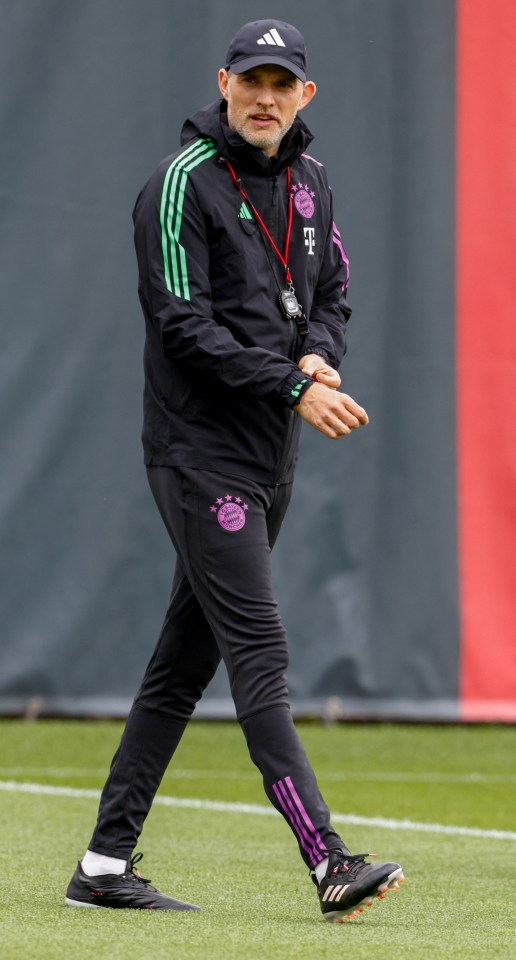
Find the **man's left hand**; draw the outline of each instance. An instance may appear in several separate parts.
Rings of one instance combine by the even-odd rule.
[[[303,373],[310,375],[319,382],[333,389],[338,389],[341,384],[341,379],[339,373],[333,368],[326,363],[322,357],[316,354],[307,354],[300,359],[299,366]]]

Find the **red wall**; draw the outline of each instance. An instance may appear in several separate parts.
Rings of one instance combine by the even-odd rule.
[[[516,4],[509,0],[458,0],[457,109],[457,280],[458,488],[461,628],[461,716],[467,720],[495,719],[516,720]]]

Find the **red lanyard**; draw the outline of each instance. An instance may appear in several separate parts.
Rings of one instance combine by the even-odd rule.
[[[290,167],[287,167],[287,188],[289,200],[289,207],[287,231],[284,254],[279,250],[262,218],[242,187],[241,181],[237,176],[232,166],[228,160],[224,158],[227,165],[233,178],[235,185],[244,199],[250,206],[257,220],[285,269],[286,282],[292,287],[292,278],[288,264],[288,256],[290,244],[293,214],[293,202],[291,192],[291,172]]]

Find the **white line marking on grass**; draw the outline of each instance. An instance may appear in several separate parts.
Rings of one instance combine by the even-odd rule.
[[[352,814],[337,814],[332,815],[332,822],[363,826],[370,826],[392,830],[401,830],[462,836],[516,841],[516,832],[493,829],[472,828],[459,826],[375,817],[365,817]],[[248,814],[262,816],[278,816],[277,811],[272,807],[255,804],[204,800],[192,798],[180,798],[165,796],[156,796],[154,803],[160,806],[198,810],[207,810],[216,812]],[[86,789],[9,781],[0,781],[0,791],[6,792],[76,798],[100,799],[100,791],[95,789]]]
[[[21,766],[5,767],[0,767],[0,776],[9,777],[14,777],[35,776],[73,778],[79,777],[106,776],[107,767],[61,767],[55,766],[25,767]]]
[[[334,771],[318,774],[318,781],[353,782],[420,783],[438,784],[443,783],[454,783],[470,785],[485,784],[516,784],[516,775],[506,774],[484,774],[472,771],[460,774],[444,773],[375,772],[359,773],[353,773]],[[223,770],[209,769],[181,769],[173,767],[167,774],[167,779],[216,779],[257,780],[258,774],[254,771]]]
[[[370,772],[347,775],[347,773],[334,771],[318,775],[319,780],[369,782],[402,783],[426,783],[430,784],[449,783],[454,783],[470,785],[487,784],[516,784],[516,775],[506,774],[485,774],[473,771],[460,774],[437,773]]]
[[[11,781],[0,781],[0,791],[4,792],[23,793],[39,795],[60,796],[74,798],[79,798],[100,799],[100,790],[96,789],[91,789],[49,785]]]
[[[486,774],[473,771],[459,774],[432,772],[424,773],[368,771],[364,773],[351,773],[334,771],[318,774],[318,781],[353,782],[418,783],[454,783],[470,785],[516,784],[516,775],[508,774]],[[30,767],[19,766],[7,767],[0,766],[0,777],[52,777],[75,778],[98,776],[105,779],[107,767],[66,767],[52,766]],[[259,774],[255,771],[183,768],[172,767],[165,775],[165,780],[211,780],[228,779],[259,782]]]
[[[318,781],[353,782],[420,783],[438,784],[443,783],[454,783],[470,785],[487,784],[516,784],[516,775],[483,774],[476,772],[469,772],[461,774],[433,773],[375,772],[355,773],[332,771],[318,774]],[[257,780],[258,773],[254,772],[223,770],[181,769],[173,767],[166,775],[167,779],[216,779]],[[0,767],[0,774],[4,771]]]

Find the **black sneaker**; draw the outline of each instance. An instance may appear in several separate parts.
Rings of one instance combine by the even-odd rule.
[[[397,889],[404,880],[402,865],[394,862],[377,864],[366,863],[364,859],[372,854],[350,855],[340,850],[332,850],[329,854],[329,862],[326,874],[319,885],[313,871],[311,875],[317,885],[321,909],[325,920],[341,922],[347,917],[352,918],[363,911],[365,906],[372,906],[374,897],[380,900],[384,899],[388,889]]]
[[[65,901],[71,907],[149,909],[183,911],[200,911],[202,907],[174,899],[163,894],[150,884],[149,880],[143,878],[135,867],[144,854],[138,853],[128,862],[126,870],[122,875],[109,874],[90,877],[84,873],[80,861],[67,889]]]

